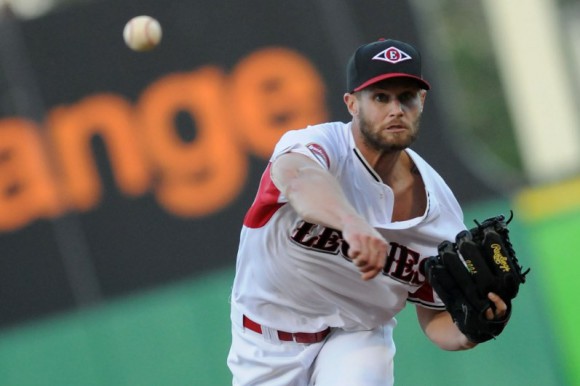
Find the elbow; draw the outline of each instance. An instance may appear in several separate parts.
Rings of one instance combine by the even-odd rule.
[[[453,334],[450,336],[440,337],[442,336],[428,336],[431,341],[437,346],[441,349],[447,351],[462,351],[472,349],[477,346],[477,344],[469,340],[466,336],[459,332],[457,334]]]
[[[456,345],[445,342],[441,344],[437,344],[438,347],[445,351],[463,351],[472,349],[477,346],[477,344],[472,342],[469,342],[465,344],[460,344]]]
[[[469,340],[459,329],[452,319],[450,314],[445,311],[438,311],[418,309],[420,322],[424,332],[428,339],[441,349],[448,351],[458,351],[473,349],[477,344]]]

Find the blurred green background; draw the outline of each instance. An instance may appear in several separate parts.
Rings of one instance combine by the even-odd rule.
[[[147,386],[170,385],[227,385],[232,381],[225,362],[230,340],[228,297],[234,269],[226,269],[193,281],[186,281],[110,303],[88,311],[81,311],[26,325],[0,334],[0,381],[6,385],[32,386],[39,385],[136,385]],[[511,235],[522,265],[533,268],[515,303],[513,318],[500,338],[465,352],[443,352],[426,340],[417,323],[413,306],[407,307],[398,318],[399,323],[395,332],[397,347],[395,381],[401,385],[491,385],[500,386],[531,385],[556,386],[580,384],[577,365],[579,358],[577,327],[580,313],[569,299],[577,292],[578,282],[575,278],[579,262],[569,252],[580,249],[580,241],[575,230],[580,228],[580,207],[569,213],[554,216],[529,223],[518,218],[513,221]],[[466,220],[503,212],[514,206],[513,202],[493,200],[466,210]],[[559,262],[562,256],[571,256],[565,269],[552,263]]]

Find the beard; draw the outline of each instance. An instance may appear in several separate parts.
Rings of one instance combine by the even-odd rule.
[[[375,150],[378,151],[390,153],[404,150],[405,149],[415,142],[418,136],[420,120],[420,115],[412,124],[411,130],[406,131],[403,133],[394,133],[388,136],[383,136],[383,131],[373,131],[372,127],[362,112],[361,112],[359,120],[359,126],[363,141],[366,145]]]

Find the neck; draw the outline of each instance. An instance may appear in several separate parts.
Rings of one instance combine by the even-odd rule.
[[[389,184],[404,175],[408,174],[413,166],[413,163],[407,153],[403,150],[382,150],[376,149],[370,146],[363,140],[361,135],[355,131],[353,133],[357,148],[367,162],[381,178],[385,184]]]
[[[380,177],[383,183],[389,186],[392,190],[394,194],[394,200],[392,217],[392,221],[402,221],[421,216],[425,213],[427,206],[427,197],[424,184],[422,178],[409,154],[403,150],[383,150],[377,149],[364,141],[363,137],[357,127],[354,127],[353,133],[356,145],[359,151],[366,161],[375,171]]]
[[[401,150],[388,152],[386,151],[377,151],[358,147],[360,151],[369,165],[385,180],[387,180],[396,175],[399,168],[403,162],[408,157],[405,152]]]

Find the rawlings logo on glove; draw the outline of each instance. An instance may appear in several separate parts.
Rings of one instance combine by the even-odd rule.
[[[505,272],[509,272],[510,270],[509,264],[507,262],[508,258],[502,254],[501,250],[501,246],[498,244],[492,244],[491,246],[493,250],[493,260],[498,267]]]
[[[511,314],[511,302],[517,295],[520,285],[524,283],[529,270],[522,271],[509,238],[507,225],[511,221],[512,216],[507,220],[501,215],[486,220],[481,224],[476,221],[477,227],[461,232],[456,236],[456,242],[444,241],[438,246],[438,255],[425,260],[425,272],[428,281],[442,300],[457,326],[472,342],[479,343],[492,339],[502,332]],[[490,291],[501,297],[508,306],[507,314],[501,319],[488,320],[485,316],[486,309],[494,307],[487,296]]]

